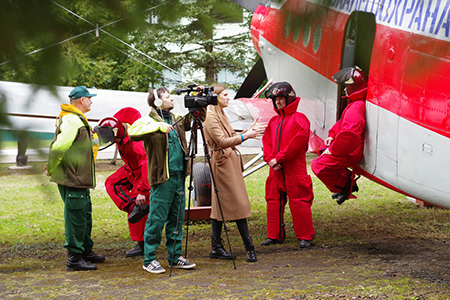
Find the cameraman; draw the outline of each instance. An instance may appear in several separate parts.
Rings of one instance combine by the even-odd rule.
[[[192,118],[189,114],[175,126],[171,125],[184,116],[177,116],[170,112],[174,108],[173,99],[170,95],[168,89],[164,87],[149,91],[148,103],[151,108],[149,115],[137,120],[129,129],[129,135],[132,140],[137,141],[142,140],[148,157],[148,168],[149,182],[151,186],[150,201],[150,210],[144,236],[144,254],[143,269],[154,274],[166,272],[164,268],[157,262],[155,252],[161,243],[162,231],[165,225],[169,266],[173,264],[173,268],[190,269],[196,266],[181,256],[182,252],[181,244],[183,236],[182,226],[184,219],[185,198],[184,191],[184,182],[189,168],[185,162],[184,158],[187,154],[188,149],[184,131],[190,130]],[[200,119],[204,121],[206,114],[206,108],[200,108]],[[177,218],[180,204],[183,210],[177,225]],[[175,242],[175,253],[172,253],[174,244]],[[179,231],[178,236],[173,232]]]

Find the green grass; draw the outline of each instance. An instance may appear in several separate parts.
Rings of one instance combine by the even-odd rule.
[[[401,195],[363,178],[358,181],[360,191],[356,200],[349,200],[339,207],[331,197],[331,193],[312,175],[315,198],[312,208],[316,237],[311,250],[299,250],[288,206],[285,215],[287,235],[285,244],[266,248],[260,247],[259,243],[266,238],[266,205],[264,197],[264,186],[268,171],[267,166],[245,179],[252,209],[249,226],[260,260],[257,264],[245,263],[243,246],[235,224],[228,221],[230,243],[237,256],[237,270],[233,270],[230,261],[209,260],[211,227],[207,222],[197,222],[189,227],[189,257],[199,265],[193,272],[179,271],[172,279],[145,273],[142,269],[142,260],[124,258],[122,253],[135,245],[129,238],[126,214],[118,210],[105,191],[104,181],[114,170],[97,172],[97,187],[91,194],[93,205],[93,236],[96,252],[107,254],[107,262],[101,265],[98,272],[65,272],[63,203],[54,184],[40,172],[42,166],[35,164],[35,173],[1,176],[0,211],[0,296],[25,299],[38,298],[54,298],[133,299],[148,297],[158,299],[325,299],[447,299],[450,295],[447,285],[423,278],[415,278],[414,272],[404,276],[398,270],[395,277],[388,272],[395,267],[402,254],[396,254],[393,262],[385,262],[386,255],[372,254],[373,244],[400,240],[445,242],[450,236],[449,210],[434,208],[419,208]],[[443,251],[424,244],[428,257]],[[166,252],[163,246],[158,249],[157,256],[165,260]],[[392,250],[383,244],[376,251]],[[5,166],[0,166],[0,174],[4,173]],[[443,248],[440,243],[434,247]]]
[[[422,238],[438,240],[445,240],[450,234],[449,210],[436,208],[419,208],[402,195],[385,188],[364,178],[359,179],[360,191],[356,200],[349,200],[339,207],[330,197],[330,193],[316,177],[312,176],[315,197],[312,209],[316,233],[315,244],[319,246],[335,245],[361,242],[379,236],[385,236],[391,238]],[[0,195],[0,247],[12,247],[31,243],[48,244],[63,244],[64,237],[63,205],[55,184],[50,182],[47,177],[40,174],[0,176],[2,191]],[[104,181],[113,171],[97,172],[97,187],[91,193],[93,205],[93,235],[95,240],[100,240],[105,248],[127,239],[128,231],[126,224],[126,214],[118,210],[105,191]],[[267,167],[258,171],[245,179],[252,210],[252,216],[249,220],[250,228],[255,240],[265,239],[266,207],[264,196],[264,186],[268,171]],[[285,216],[288,239],[293,239],[292,222],[288,205]],[[208,236],[209,226],[199,224],[192,226],[192,233]]]

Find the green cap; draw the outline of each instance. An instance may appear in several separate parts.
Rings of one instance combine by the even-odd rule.
[[[98,94],[90,94],[86,86],[77,86],[70,92],[69,96],[71,100],[73,99],[77,99],[83,97],[93,97],[97,95]]]

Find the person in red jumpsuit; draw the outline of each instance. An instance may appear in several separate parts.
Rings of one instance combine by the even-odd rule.
[[[321,147],[319,151],[322,154],[311,162],[311,168],[313,172],[325,185],[333,193],[332,198],[336,200],[339,205],[349,198],[357,198],[350,193],[358,192],[355,176],[349,168],[354,166],[359,163],[363,156],[364,146],[365,122],[365,102],[367,91],[368,78],[366,73],[362,71],[358,66],[343,69],[334,75],[333,78],[337,83],[346,85],[344,90],[348,103],[337,123],[330,129],[327,137]]]
[[[126,252],[126,256],[130,257],[144,255],[144,248],[143,246],[145,225],[148,217],[150,187],[148,182],[147,159],[147,155],[141,142],[135,142],[130,140],[127,132],[127,127],[134,123],[137,119],[141,118],[141,114],[135,108],[127,107],[120,110],[112,117],[102,119],[96,129],[99,135],[101,145],[107,147],[112,144],[116,143],[124,165],[106,179],[105,183],[105,187],[108,194],[119,209],[128,213],[128,221],[130,236],[132,240],[137,242],[137,246]]]
[[[263,145],[263,159],[270,167],[269,175],[266,181],[267,223],[267,239],[260,244],[266,246],[283,242],[286,235],[284,223],[284,211],[289,197],[289,205],[292,216],[296,238],[300,241],[299,246],[303,248],[309,247],[315,235],[311,210],[311,206],[314,198],[311,179],[307,172],[305,155],[308,149],[308,143],[310,132],[310,123],[305,115],[297,111],[300,98],[295,96],[295,92],[290,84],[286,82],[279,82],[272,85],[265,93],[266,98],[271,98],[277,115],[271,118],[262,139]]]

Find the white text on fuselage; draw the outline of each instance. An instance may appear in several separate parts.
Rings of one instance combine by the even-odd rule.
[[[310,2],[323,6],[348,14],[354,11],[360,11],[372,13],[376,16],[377,23],[404,30],[444,40],[449,40],[450,30],[450,0],[383,0],[379,1],[357,0],[307,0]]]

